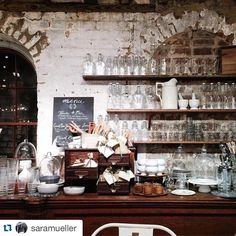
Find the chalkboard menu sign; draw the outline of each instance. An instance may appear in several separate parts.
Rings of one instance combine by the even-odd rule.
[[[93,121],[94,111],[94,97],[54,97],[53,114],[53,140],[57,137],[57,146],[65,146],[72,141],[72,135],[67,126],[73,120],[81,129],[86,130],[88,129],[88,124]]]

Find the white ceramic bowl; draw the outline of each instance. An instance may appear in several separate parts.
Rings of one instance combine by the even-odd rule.
[[[83,186],[68,186],[63,188],[65,194],[70,195],[80,195],[84,193],[85,189],[85,187]]]
[[[150,159],[152,158],[146,160],[146,166],[154,166],[158,165],[158,160],[156,159]]]
[[[39,184],[37,187],[39,193],[45,194],[49,194],[56,193],[58,191],[59,185],[57,184],[48,184],[42,183],[44,184]]]
[[[138,164],[141,165],[145,165],[146,163],[146,159],[144,158],[139,158],[137,161]]]
[[[197,109],[199,107],[200,101],[199,99],[190,99],[189,101],[189,105],[191,109]]]
[[[188,103],[188,99],[181,99],[179,100],[178,101],[178,105],[180,109],[187,109]]]
[[[167,168],[166,167],[165,165],[158,165],[158,167],[157,165],[158,173],[163,172],[165,172],[163,171]]]
[[[161,158],[156,160],[158,161],[158,165],[165,165],[166,164],[166,160]]]
[[[156,166],[146,166],[146,170],[147,174],[152,175],[156,174],[158,171],[158,167]]]
[[[138,163],[137,168],[138,172],[143,173],[146,171],[146,166],[144,165],[139,165]]]

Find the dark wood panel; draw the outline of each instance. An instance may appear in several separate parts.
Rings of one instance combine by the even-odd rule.
[[[84,230],[84,236],[90,236],[93,231],[98,227],[106,223],[112,222],[158,224],[161,224],[171,228],[179,236],[233,236],[236,232],[236,199],[224,199],[208,194],[198,193],[193,196],[177,196],[169,194],[165,196],[157,197],[150,197],[136,196],[132,194],[121,196],[98,195],[95,193],[88,193],[78,196],[72,196],[64,195],[62,191],[58,196],[49,198],[29,197],[27,196],[23,197],[15,196],[9,199],[0,198],[0,219],[79,219],[83,220]],[[110,231],[104,231],[104,235],[116,236],[114,230]]]

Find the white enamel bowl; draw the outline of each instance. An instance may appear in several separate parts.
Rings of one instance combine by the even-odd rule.
[[[65,194],[70,195],[80,195],[84,193],[85,189],[85,187],[83,186],[68,186],[63,188]]]
[[[39,184],[37,187],[39,193],[44,194],[49,194],[56,193],[58,191],[59,185],[57,184],[46,184],[42,183],[44,184]]]

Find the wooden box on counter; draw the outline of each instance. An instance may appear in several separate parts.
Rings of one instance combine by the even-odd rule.
[[[110,185],[106,182],[99,179],[97,185],[97,193],[103,195],[126,195],[130,193],[130,183],[126,181],[120,181],[115,183],[111,185]]]
[[[134,165],[135,153],[133,149],[129,154],[114,154],[108,158],[106,158],[96,149],[65,149],[65,186],[75,185],[76,186],[81,185],[85,186],[86,192],[98,192],[98,194],[128,194],[129,190],[130,182],[119,182],[117,185],[117,189],[115,192],[113,187],[112,189],[105,181],[98,181],[99,177],[107,167],[114,166],[118,167],[123,167],[128,168],[134,171]],[[97,163],[97,167],[92,167],[84,165],[81,165],[88,159],[93,161]]]
[[[98,156],[99,154],[97,150],[95,149],[65,149],[65,181],[70,180],[75,178],[84,179],[92,179],[96,180],[98,177],[98,168],[97,166],[93,167],[88,162],[93,161],[97,163]],[[84,164],[86,160],[88,164],[83,165],[83,162]]]
[[[132,159],[130,158],[130,154],[114,154],[108,158],[104,157],[104,155],[100,154],[99,153],[98,160],[99,166],[107,167],[111,166],[124,167],[130,167],[131,165]]]
[[[65,186],[86,186],[85,191],[88,192],[96,192],[96,185],[98,177],[98,167],[92,167],[84,165],[82,165],[84,161],[92,160],[96,162],[97,163],[98,156],[98,152],[97,149],[65,149]]]

